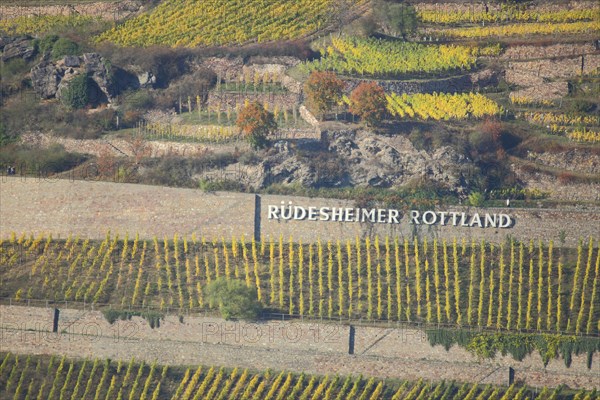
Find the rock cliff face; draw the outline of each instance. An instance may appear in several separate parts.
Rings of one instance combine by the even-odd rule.
[[[327,139],[326,151],[330,157],[324,157],[320,163],[314,153],[293,150],[285,141],[278,142],[274,147],[277,153],[266,158],[258,167],[256,186],[265,186],[272,183],[294,183],[306,186],[345,186],[398,187],[406,184],[415,179],[428,179],[461,194],[465,190],[461,170],[472,162],[450,147],[442,147],[431,153],[416,149],[408,139],[402,136],[386,136],[376,135],[366,130],[336,132]]]
[[[0,37],[0,51],[2,51],[2,61],[5,62],[18,58],[22,58],[26,61],[30,61],[35,55],[35,49],[33,45],[32,38],[28,36],[19,36],[17,37]]]
[[[93,100],[98,103],[111,103],[116,91],[113,86],[110,67],[107,61],[101,55],[94,53],[87,53],[82,56],[67,56],[60,60],[55,62],[51,61],[43,61],[32,68],[31,73],[32,84],[34,89],[43,99],[60,98],[60,94],[63,89],[68,86],[68,82],[74,77],[80,74],[86,74],[96,85],[96,92],[92,91]]]

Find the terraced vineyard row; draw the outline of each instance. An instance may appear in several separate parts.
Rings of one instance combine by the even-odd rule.
[[[432,29],[427,32],[437,37],[458,38],[474,38],[497,37],[522,36],[533,35],[550,35],[559,34],[563,35],[590,34],[596,33],[600,31],[600,20],[597,19],[592,21],[583,21],[560,23],[539,22],[531,23],[517,23],[513,24],[456,28],[436,29]]]
[[[355,74],[373,76],[384,76],[420,72],[432,73],[453,70],[468,70],[475,66],[478,55],[497,55],[500,51],[500,46],[477,47],[450,45],[426,45],[415,43],[355,37],[331,37],[331,46],[321,50],[322,55],[321,59],[306,63],[302,67],[306,72],[314,70],[326,70],[335,71],[342,74]]]
[[[280,0],[255,0],[247,1],[227,0],[218,2],[197,0],[170,0],[162,2],[150,12],[129,20],[123,24],[108,31],[98,37],[97,41],[110,41],[122,46],[139,46],[144,47],[154,45],[187,46],[209,46],[229,44],[241,44],[254,41],[261,42],[294,39],[306,36],[326,27],[334,3],[330,0],[300,0],[292,2]]]
[[[533,124],[543,126],[547,128],[551,134],[556,134],[563,135],[573,141],[588,143],[595,143],[600,141],[600,117],[589,115],[574,115],[562,113],[550,112],[537,112],[525,111],[517,113],[517,117],[522,118]]]
[[[499,114],[502,110],[500,106],[492,100],[478,93],[472,93],[455,94],[443,93],[423,94],[419,93],[411,95],[404,93],[401,95],[394,93],[386,96],[388,103],[387,108],[389,112],[393,117],[441,120],[460,120],[470,118],[480,118],[486,116],[491,116]]]
[[[34,35],[38,35],[58,29],[82,27],[95,22],[101,22],[102,19],[84,15],[41,15],[39,16],[25,16],[9,19],[0,19],[0,32],[4,31],[12,35],[23,35],[27,34]]]
[[[458,10],[454,11],[425,9],[418,11],[418,18],[425,23],[445,24],[476,23],[493,23],[514,21],[517,22],[539,22],[560,23],[580,21],[590,21],[596,19],[600,12],[600,8],[554,11],[549,11],[543,12],[535,10],[520,10],[516,7],[505,6],[504,9],[483,11]]]
[[[0,396],[4,399],[60,399],[65,400],[138,399],[143,400],[172,399],[188,400],[211,399],[278,399],[329,399],[333,400],[350,399],[433,399],[522,399],[526,398],[545,399],[574,399],[585,400],[594,398],[595,392],[578,391],[574,396],[562,388],[535,390],[522,386],[499,387],[490,385],[458,384],[451,382],[432,383],[421,380],[417,382],[401,382],[350,376],[324,376],[268,371],[257,372],[248,370],[218,368],[217,366],[177,367],[140,363],[133,360],[127,363],[96,359],[80,361],[65,358],[16,355],[9,353],[0,353]]]
[[[256,287],[260,301],[286,313],[312,317],[381,319],[395,321],[418,321],[504,329],[595,334],[599,331],[598,282],[600,278],[600,253],[591,238],[586,246],[581,242],[577,249],[554,249],[553,243],[507,243],[499,245],[461,241],[411,241],[394,238],[304,244],[285,243],[282,238],[259,242],[234,237],[230,242],[192,237],[145,241],[107,236],[101,243],[71,237],[65,241],[56,241],[49,237],[27,237],[23,235],[0,244],[0,271],[3,277],[2,295],[18,299],[48,299],[118,304],[122,307],[152,307],[198,310],[206,308],[203,291],[205,284],[219,277],[244,280],[247,286]]]

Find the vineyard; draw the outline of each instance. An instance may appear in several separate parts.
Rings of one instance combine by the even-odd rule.
[[[401,95],[394,93],[386,96],[388,103],[387,108],[389,113],[394,117],[407,118],[415,118],[425,120],[432,119],[437,121],[442,120],[448,120],[452,119],[457,120],[497,115],[502,111],[499,105],[481,94],[469,92],[471,93],[456,94],[442,93],[425,94],[419,93],[411,95],[404,93]]]
[[[83,27],[95,23],[100,23],[102,19],[89,16],[81,15],[41,15],[31,17],[25,16],[9,19],[0,19],[0,30],[13,35],[37,35],[59,29]]]
[[[525,111],[516,113],[517,118],[522,118],[533,124],[546,127],[551,134],[556,134],[563,135],[573,141],[587,143],[595,143],[600,141],[600,118],[593,115],[575,115],[553,112],[537,112]]]
[[[449,45],[426,45],[415,43],[375,39],[351,37],[332,37],[330,46],[321,50],[322,58],[302,65],[303,71],[308,72],[314,70],[331,70],[343,74],[353,74],[373,76],[385,76],[420,72],[431,73],[456,70],[467,70],[472,68],[476,65],[477,55],[497,55],[500,51],[500,46],[476,47]]]
[[[122,46],[137,46],[144,47],[154,45],[187,46],[210,46],[230,44],[242,44],[255,41],[260,42],[301,38],[325,28],[334,3],[330,0],[300,0],[293,2],[281,0],[256,0],[241,2],[234,0],[211,2],[196,0],[172,0],[162,2],[150,12],[129,20],[123,24],[104,33],[97,38],[98,41],[109,41]]]
[[[458,10],[454,11],[425,9],[418,11],[418,16],[421,21],[426,23],[445,24],[478,23],[520,22],[541,22],[560,23],[580,21],[590,21],[596,19],[600,10],[599,8],[569,10],[564,10],[552,12],[543,12],[535,10],[521,10],[517,7],[513,6],[505,6],[501,9],[484,11]]]
[[[482,26],[459,28],[433,29],[427,31],[431,34],[438,37],[457,38],[476,38],[499,37],[538,35],[552,35],[559,34],[563,35],[586,34],[592,34],[600,31],[600,20],[597,19],[592,21],[583,21],[559,23],[541,22],[507,24],[505,25]]]
[[[201,310],[211,306],[205,300],[203,290],[205,284],[219,277],[243,280],[247,286],[256,288],[261,302],[284,313],[309,317],[341,318],[439,323],[461,326],[524,331],[569,332],[592,335],[599,332],[598,282],[600,271],[600,253],[593,238],[574,249],[564,248],[555,249],[553,243],[511,241],[500,245],[455,240],[450,243],[435,240],[411,241],[390,237],[340,242],[295,243],[280,238],[257,241],[238,238],[214,240],[192,237],[155,238],[151,241],[107,236],[101,243],[74,237],[63,241],[53,240],[51,236],[28,237],[22,234],[1,243],[0,263],[3,280],[1,297],[9,296],[16,300],[46,299],[109,303],[123,307],[155,307],[160,309]]]
[[[596,392],[585,391],[573,392],[560,386],[555,389],[535,389],[514,385],[507,387],[448,382],[434,383],[421,380],[416,382],[387,380],[350,376],[297,374],[267,370],[260,372],[237,368],[231,369],[216,366],[178,367],[139,363],[132,359],[128,362],[95,359],[82,361],[56,357],[26,356],[0,352],[0,396],[5,399],[51,399],[72,400],[91,399],[95,400],[114,399],[146,400],[167,399],[193,400],[206,399],[263,399],[267,400],[296,399],[308,400],[327,399],[335,400],[348,399],[451,399],[571,399],[586,400],[595,398]]]

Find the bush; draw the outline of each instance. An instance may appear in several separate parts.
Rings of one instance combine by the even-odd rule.
[[[581,99],[577,99],[579,100],[574,100],[571,104],[569,108],[570,112],[577,114],[583,114],[591,112],[596,108],[596,106],[593,102]]]
[[[71,169],[85,161],[85,157],[81,154],[71,153],[67,152],[64,147],[58,144],[53,145],[46,149],[34,148],[24,145],[10,144],[0,148],[0,165],[13,165],[18,168],[18,173],[26,174],[30,173],[43,176],[49,173],[59,173]]]
[[[144,90],[140,90],[130,93],[129,93],[124,96],[123,106],[129,110],[142,109],[148,109],[152,108],[154,104],[154,100],[152,96],[148,91]]]
[[[53,60],[57,60],[62,58],[68,55],[80,55],[80,49],[78,44],[68,39],[64,38],[59,38],[54,42],[52,47],[51,54]]]
[[[59,38],[57,35],[51,34],[52,35],[47,35],[43,38],[40,40],[35,42],[33,45],[37,47],[39,52],[43,54],[48,53],[46,52],[51,52],[55,43]]]
[[[4,124],[1,120],[0,122],[0,146],[5,146],[15,140],[15,138],[8,135]]]
[[[222,317],[227,320],[234,318],[249,320],[255,320],[259,317],[262,310],[262,306],[258,300],[256,289],[247,286],[242,280],[227,280],[223,278],[219,278],[206,285],[205,292],[208,299],[219,307]]]
[[[415,32],[417,27],[417,14],[415,8],[399,2],[383,0],[377,0],[373,6],[374,15],[377,23],[383,32],[387,34],[406,36]]]
[[[199,189],[208,192],[224,191],[235,192],[245,192],[247,188],[245,186],[242,182],[235,180],[227,179],[213,180],[201,179],[199,182]]]
[[[480,207],[483,205],[484,201],[484,195],[479,192],[474,192],[470,194],[469,193],[468,199],[469,205],[476,207]]]
[[[336,153],[331,153],[324,151],[320,151],[316,152],[298,152],[298,158],[309,165],[311,171],[314,171],[315,177],[314,187],[329,187],[342,186],[347,180],[348,171],[345,163],[338,157]]]
[[[267,147],[268,143],[267,136],[272,133],[277,129],[277,124],[272,113],[264,109],[264,107],[257,102],[253,102],[248,104],[239,112],[236,123],[242,132],[247,138],[251,145],[255,149],[259,149]]]
[[[375,126],[380,124],[385,115],[387,102],[383,88],[374,82],[364,82],[352,91],[350,98],[350,112],[358,116],[369,126]]]
[[[67,88],[62,90],[61,97],[61,102],[67,107],[71,109],[82,109],[89,103],[89,77],[85,74],[80,74],[73,78],[68,84]]]
[[[330,111],[332,107],[340,101],[345,84],[342,80],[338,78],[336,74],[332,72],[325,72],[313,71],[306,82],[304,88],[306,93],[308,105],[316,114],[322,118],[324,114]]]
[[[194,180],[192,176],[217,168],[223,168],[237,161],[236,157],[229,153],[213,154],[209,153],[195,158],[189,158],[177,156],[170,156],[157,159],[149,159],[144,161],[144,175],[140,177],[144,183],[159,185],[179,187],[198,187],[199,183]]]
[[[148,311],[149,312],[130,311],[110,309],[108,310],[104,310],[103,314],[106,320],[111,324],[112,324],[118,320],[131,320],[132,316],[137,316],[141,317],[147,321],[152,329],[160,327],[160,320],[164,319],[164,315],[160,313]]]

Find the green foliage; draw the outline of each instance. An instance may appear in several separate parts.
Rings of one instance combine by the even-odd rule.
[[[577,99],[579,100],[574,100],[570,105],[569,109],[572,113],[577,114],[584,114],[589,113],[595,110],[597,106],[596,105],[595,103],[587,100],[581,99]]]
[[[50,173],[56,173],[68,170],[83,162],[85,158],[83,155],[67,152],[62,145],[56,144],[44,149],[15,144],[8,144],[0,148],[0,165],[13,165],[19,169],[19,173],[27,174],[28,173],[33,173],[41,176]]]
[[[215,180],[205,179],[201,179],[198,185],[199,189],[208,192],[223,191],[227,191],[242,192],[247,191],[247,187],[241,182],[237,180],[227,179],[219,179]]]
[[[60,38],[56,35],[52,34],[45,36],[37,42],[36,42],[38,50],[41,54],[45,54],[52,51],[54,45],[56,41]]]
[[[478,192],[474,192],[470,194],[469,193],[468,199],[469,205],[476,207],[479,207],[483,205],[484,201],[484,197],[482,193]]]
[[[351,36],[331,37],[331,44],[319,50],[322,58],[301,64],[300,69],[304,71],[334,71],[340,74],[386,77],[400,77],[410,75],[437,74],[447,71],[472,69],[476,64],[478,54],[490,51],[495,53],[501,50],[497,47],[473,47],[462,45],[431,45],[395,40],[372,38],[363,38]]]
[[[218,304],[222,316],[227,320],[234,318],[253,320],[257,319],[261,312],[262,307],[258,299],[256,288],[249,287],[241,280],[233,279],[227,280],[223,278],[219,278],[206,285],[205,292],[208,299],[214,304]]]
[[[9,79],[13,76],[21,74],[29,71],[29,67],[26,61],[22,58],[14,58],[4,63],[2,70],[3,80]]]
[[[78,44],[66,38],[59,38],[54,42],[52,46],[51,55],[53,60],[57,60],[69,55],[79,55],[81,51]]]
[[[68,84],[67,88],[64,89],[61,94],[61,102],[67,107],[71,109],[82,109],[89,103],[89,77],[85,74],[79,74],[72,79]]]
[[[479,358],[494,358],[499,351],[502,355],[510,354],[516,360],[521,361],[535,350],[540,354],[545,366],[551,360],[559,357],[563,358],[565,364],[568,368],[571,363],[572,354],[581,354],[586,353],[588,358],[587,367],[591,369],[593,353],[600,352],[600,338],[590,337],[580,337],[558,334],[493,333],[463,330],[453,330],[440,329],[426,331],[430,346],[441,345],[448,351],[455,344],[466,349]]]
[[[7,132],[6,128],[3,122],[1,120],[0,122],[0,146],[5,146],[12,142],[14,138],[8,135]]]
[[[133,316],[137,316],[141,317],[146,320],[149,324],[151,328],[156,328],[160,327],[160,320],[164,319],[164,315],[160,313],[149,311],[145,312],[126,310],[120,310],[110,309],[108,310],[104,310],[103,314],[106,320],[111,324],[112,324],[119,319],[122,320],[130,320]]]
[[[397,3],[392,1],[378,0],[374,2],[373,11],[376,21],[382,30],[386,33],[404,37],[415,32],[417,27],[417,14],[414,7],[401,3]]]

